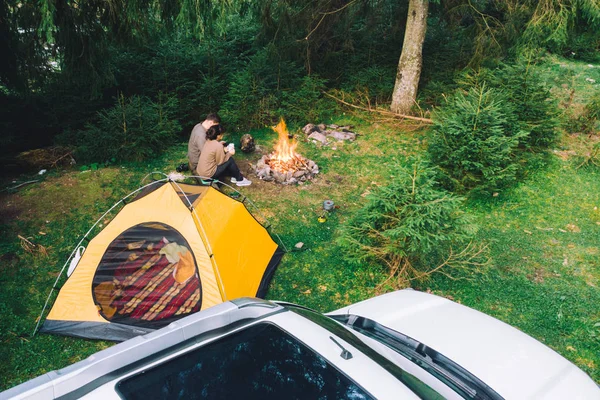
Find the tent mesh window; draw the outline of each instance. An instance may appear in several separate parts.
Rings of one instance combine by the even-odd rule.
[[[100,314],[109,321],[125,324],[155,328],[160,328],[181,317],[199,311],[201,307],[201,284],[195,259],[188,243],[180,233],[166,224],[151,221],[131,227],[118,236],[108,247],[101,260],[93,280],[92,289],[94,301]]]

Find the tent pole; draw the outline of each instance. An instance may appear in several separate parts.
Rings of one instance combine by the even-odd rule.
[[[169,179],[167,177],[166,179],[155,181],[139,188],[122,198],[117,202],[96,221],[79,242],[75,247],[60,271],[56,279],[46,300],[41,313],[37,320],[37,322],[33,332],[32,333],[32,337],[35,336],[40,324],[45,311],[47,307],[51,297],[66,267],[72,258],[79,247],[87,237],[97,225],[107,215],[115,208],[122,203],[125,204],[126,199],[147,187],[158,182]]]
[[[219,281],[219,284],[224,297],[224,301],[228,301],[225,289],[218,266],[213,253],[212,248],[208,239],[208,236],[196,211],[183,189],[179,185],[176,181],[171,181],[178,189],[181,193],[188,203],[190,209],[196,218],[200,227],[202,231],[203,239],[202,239],[206,246],[209,254],[209,258],[214,266],[215,272]],[[221,182],[216,180],[212,181]]]

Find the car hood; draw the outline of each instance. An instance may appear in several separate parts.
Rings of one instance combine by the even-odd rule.
[[[548,347],[518,330],[494,318],[441,297],[408,289],[386,294],[329,313],[330,315],[351,314],[368,318],[415,339],[446,356],[479,378],[506,399],[524,399],[528,398],[545,399],[600,399],[600,390],[591,378],[573,364]]]

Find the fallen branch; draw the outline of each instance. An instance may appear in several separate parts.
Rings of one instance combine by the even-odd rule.
[[[349,103],[332,95],[328,93],[323,91],[323,94],[343,104],[353,108],[358,109],[365,111],[377,113],[382,115],[393,116],[393,117],[407,119],[417,121],[424,123],[431,124],[433,123],[432,119],[407,115],[399,114],[390,111],[375,109],[368,107],[364,107]]]
[[[66,157],[69,156],[71,159],[72,164],[75,161],[73,157],[72,158],[73,151],[71,151],[69,152],[64,154],[52,162],[52,167],[56,167],[59,161],[60,161]]]
[[[39,182],[39,180],[30,180],[9,188],[3,190],[12,190],[28,184]]]
[[[27,252],[32,254],[36,252],[36,251],[41,254],[45,256],[48,256],[47,249],[43,246],[32,242],[26,238],[20,235],[17,235],[18,237],[21,241],[21,247]]]

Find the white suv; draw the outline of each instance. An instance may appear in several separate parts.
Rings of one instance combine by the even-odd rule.
[[[293,304],[245,298],[227,302],[182,319],[158,331],[123,342],[62,370],[53,371],[0,394],[0,399],[94,398],[153,399],[238,398],[249,399],[369,399],[374,398],[443,399],[600,399],[600,389],[586,374],[554,351],[519,331],[495,319],[440,297],[410,290],[402,290],[365,301],[324,315]]]

